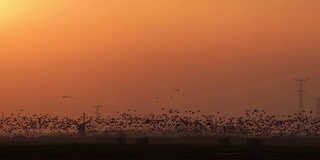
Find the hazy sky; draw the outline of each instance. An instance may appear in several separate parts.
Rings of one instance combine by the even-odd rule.
[[[313,97],[320,97],[320,60],[320,0],[169,0],[0,0],[0,102],[1,112],[16,112],[22,109],[26,112],[59,114],[60,115],[79,115],[83,112],[94,113],[93,104],[104,104],[102,111],[105,116],[115,110],[135,109],[147,113],[161,111],[161,107],[182,109],[199,109],[207,114],[219,111],[229,115],[238,115],[248,109],[264,109],[273,114],[290,114],[298,111],[298,94],[294,92],[300,87],[292,78],[311,78],[305,85],[305,89],[309,91],[307,95],[305,110],[315,110]],[[64,95],[76,97],[78,99],[62,101]]]

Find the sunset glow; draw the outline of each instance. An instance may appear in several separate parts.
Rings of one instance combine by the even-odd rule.
[[[230,115],[243,114],[246,109],[264,109],[273,114],[287,114],[296,112],[298,103],[298,85],[293,78],[311,78],[305,86],[308,91],[306,101],[306,110],[315,110],[313,97],[320,97],[320,76],[319,72],[320,44],[320,1],[316,0],[159,0],[20,0],[0,0],[0,105],[3,112],[15,112],[21,109],[29,112],[76,116],[83,112],[94,113],[92,105],[103,104],[102,113],[106,115],[115,110],[137,109],[142,112],[159,112],[162,107],[182,109],[187,108],[197,109],[208,113],[220,111]],[[64,101],[61,96],[71,96],[77,99]]]

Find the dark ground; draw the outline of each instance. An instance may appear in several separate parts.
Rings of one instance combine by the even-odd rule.
[[[4,145],[0,146],[0,159],[80,159],[78,160],[85,159],[95,160],[102,159],[152,159],[157,160],[166,159],[170,159],[174,160],[179,159],[260,159],[270,159],[275,160],[282,159],[286,160],[303,159],[309,159],[320,160],[320,146],[244,146],[246,145],[238,146],[229,146],[207,145],[151,145],[136,145],[132,144],[124,145],[104,145],[90,144],[92,145],[84,144],[69,144],[67,145]]]

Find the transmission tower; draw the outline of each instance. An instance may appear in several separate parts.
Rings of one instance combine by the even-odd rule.
[[[99,116],[103,113],[99,112],[99,109],[103,107],[103,105],[93,105],[93,106],[96,110],[96,112],[94,113],[96,116],[96,118],[101,117]]]
[[[318,118],[319,116],[320,118],[320,98],[315,98],[316,102],[317,109],[317,113],[316,113]]]
[[[310,79],[305,79],[299,78],[301,79],[293,79],[296,81],[300,83],[300,89],[297,91],[295,91],[299,93],[299,100],[298,111],[299,115],[302,115],[304,110],[304,100],[303,93],[308,91],[304,91],[303,88],[303,82],[305,82]]]

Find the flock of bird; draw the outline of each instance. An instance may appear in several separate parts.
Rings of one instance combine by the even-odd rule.
[[[320,136],[320,118],[307,115],[307,113],[284,116],[278,120],[274,115],[270,116],[264,110],[260,111],[256,110],[251,111],[247,110],[245,116],[237,117],[224,117],[218,113],[209,115],[201,114],[200,110],[189,110],[181,111],[174,109],[168,109],[162,108],[162,114],[137,115],[137,110],[128,110],[125,112],[114,112],[116,116],[98,117],[86,117],[85,126],[87,135],[109,135],[123,133],[134,136],[147,136],[151,135],[174,136],[233,136],[267,137],[270,136],[301,136],[316,137]],[[0,135],[11,136],[37,137],[45,134],[48,135],[62,136],[66,135],[77,136],[79,125],[83,125],[83,117],[74,118],[52,116],[48,114],[23,114],[23,111],[16,114],[11,114],[7,117],[3,112],[0,121]]]

